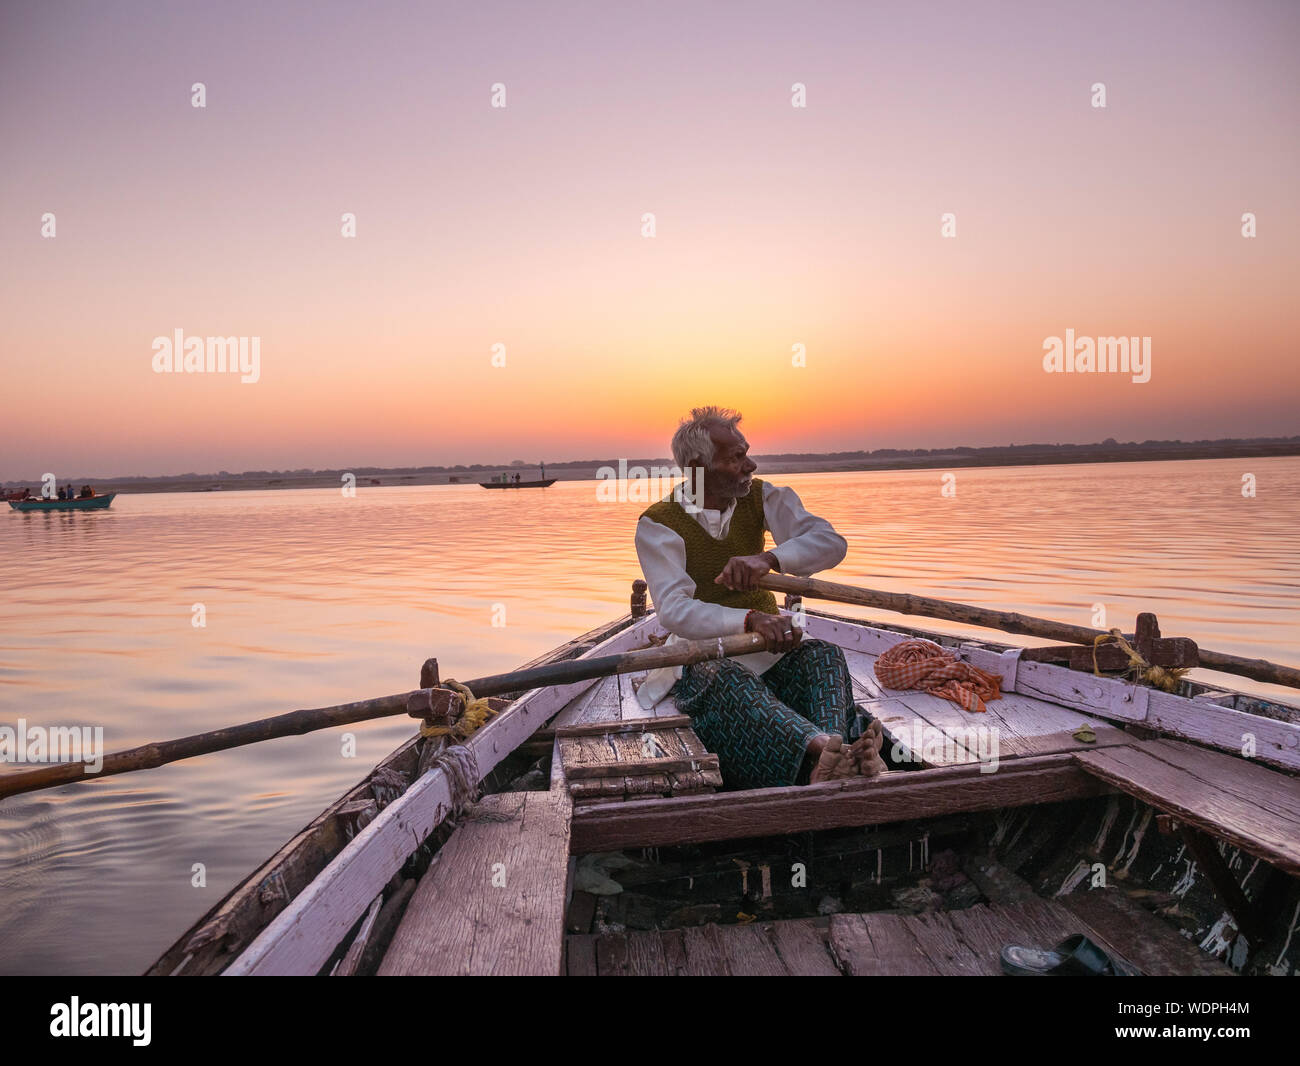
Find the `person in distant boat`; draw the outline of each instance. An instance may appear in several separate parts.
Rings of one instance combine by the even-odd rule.
[[[748,457],[749,444],[737,428],[741,414],[721,407],[702,407],[682,421],[671,442],[674,461],[688,479],[640,515],[635,536],[636,551],[660,622],[671,635],[668,641],[704,639],[744,632],[760,632],[773,650],[650,672],[638,690],[638,702],[649,709],[670,691],[707,748],[718,755],[724,782],[732,787],[755,788],[812,783],[858,775],[873,776],[887,768],[879,755],[882,739],[880,723],[871,719],[860,739],[845,744],[850,715],[855,712],[848,666],[840,648],[823,640],[807,639],[779,611],[773,593],[754,584],[770,571],[806,576],[838,565],[847,553],[847,541],[825,520],[809,513],[793,490],[755,478],[756,463]],[[764,551],[764,530],[772,532],[775,548]],[[703,500],[695,500],[692,485],[702,484]]]
[[[64,486],[59,486],[57,490],[57,500],[63,500],[67,499],[67,495]]]

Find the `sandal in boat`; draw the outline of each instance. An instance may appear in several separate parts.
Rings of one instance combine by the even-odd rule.
[[[1140,976],[1139,972],[1121,959],[1109,955],[1095,943],[1082,934],[1074,934],[1061,942],[1051,951],[1013,945],[1005,946],[1001,952],[1001,967],[1007,975],[1090,976]]]

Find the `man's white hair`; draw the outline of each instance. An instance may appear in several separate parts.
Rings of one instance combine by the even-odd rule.
[[[711,467],[716,451],[710,432],[716,428],[734,428],[743,417],[738,411],[714,406],[693,408],[690,417],[682,420],[672,439],[671,445],[674,461],[678,468],[684,471],[691,466]]]

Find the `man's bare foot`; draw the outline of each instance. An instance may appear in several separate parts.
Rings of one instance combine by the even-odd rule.
[[[818,760],[810,776],[810,783],[817,783],[855,776],[858,772],[856,763],[850,751],[843,747],[843,738],[833,734],[828,736],[820,750]]]
[[[873,777],[887,770],[887,765],[879,754],[883,746],[883,732],[879,720],[873,720],[859,739],[850,746],[849,754],[855,765],[855,772],[866,777]]]

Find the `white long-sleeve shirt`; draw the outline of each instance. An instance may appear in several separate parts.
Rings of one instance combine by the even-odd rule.
[[[660,624],[671,633],[667,643],[743,633],[746,610],[695,600],[695,582],[686,569],[686,547],[683,538],[664,524],[643,516],[638,523],[635,541],[638,557]],[[805,577],[838,565],[847,553],[847,542],[826,520],[808,513],[794,490],[763,480],[763,506],[766,529],[771,532],[776,548],[768,550],[777,558],[781,573]],[[646,709],[655,706],[682,675],[682,666],[652,670],[638,690],[638,700]],[[701,509],[689,515],[714,539],[726,538],[737,503],[733,499],[724,511]],[[759,675],[771,667],[783,654],[764,651],[736,657],[732,660]],[[684,503],[682,482],[670,494],[677,502]]]

